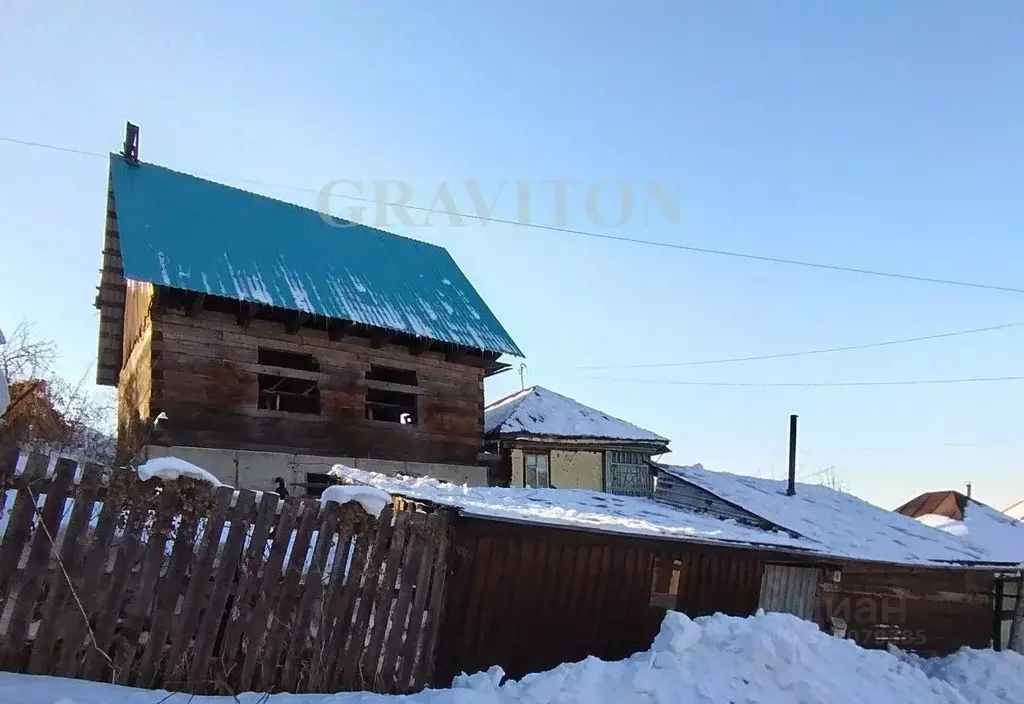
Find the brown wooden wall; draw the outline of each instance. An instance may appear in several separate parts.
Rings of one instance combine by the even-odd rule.
[[[728,549],[465,518],[456,521],[446,609],[439,647],[436,686],[447,686],[457,673],[483,670],[498,663],[511,678],[592,656],[613,660],[647,649],[658,632],[665,610],[650,605],[655,558],[679,559],[683,566],[676,609],[695,617],[719,612],[746,617],[757,610],[763,564],[757,551]]]
[[[151,414],[152,372],[153,351],[152,338],[152,319],[150,315],[150,306],[152,299],[152,288],[147,284],[134,283],[126,288],[125,323],[123,337],[122,365],[118,379],[118,438],[117,447],[119,456],[126,460],[136,457],[139,449],[146,441],[147,423]]]
[[[231,314],[205,310],[191,317],[181,309],[153,309],[153,408],[166,412],[170,420],[159,444],[247,450],[282,451],[324,455],[475,465],[482,447],[483,367],[478,361],[447,361],[442,353],[428,351],[414,357],[406,346],[387,344],[375,350],[366,338],[350,337],[331,342],[326,331],[306,327],[291,335],[281,323],[256,319],[243,328]],[[319,365],[321,415],[269,411],[257,408],[257,355],[259,346],[314,355]],[[418,425],[406,425],[365,419],[366,372],[374,364],[415,370],[421,391]]]
[[[826,581],[823,586],[820,611],[825,617],[838,616],[848,622],[848,637],[869,648],[883,648],[888,644],[929,655],[951,653],[962,647],[987,648],[994,632],[993,606],[995,579],[993,573],[955,569],[931,569],[850,563],[844,567],[840,584]]]

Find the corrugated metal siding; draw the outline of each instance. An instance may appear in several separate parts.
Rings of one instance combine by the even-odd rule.
[[[341,319],[486,351],[523,355],[444,248],[359,225],[333,227],[314,211],[149,164],[127,165],[121,156],[111,155],[110,165],[125,277],[137,280]]]
[[[817,568],[767,564],[762,577],[759,607],[768,612],[778,612],[792,614],[806,620],[813,620],[816,592],[821,579],[821,570]]]
[[[775,527],[757,516],[720,499],[712,493],[664,472],[659,472],[653,499],[685,509],[708,512],[723,518],[736,520],[770,529]]]

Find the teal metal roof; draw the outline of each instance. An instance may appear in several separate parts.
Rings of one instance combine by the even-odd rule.
[[[112,154],[110,165],[125,278],[342,319],[481,350],[522,356],[521,352],[444,248],[353,223],[348,227],[332,227],[315,211],[150,164],[129,165],[120,155]]]

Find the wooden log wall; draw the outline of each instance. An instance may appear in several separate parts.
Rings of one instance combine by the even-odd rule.
[[[649,648],[659,630],[666,609],[651,605],[655,560],[679,561],[682,566],[675,608],[693,617],[717,613],[744,616],[756,613],[763,565],[760,553],[750,550],[728,549],[461,517],[454,523],[454,552],[435,686],[446,686],[457,673],[483,670],[497,663],[513,678],[591,656],[615,660]]]
[[[348,337],[333,342],[326,331],[303,327],[290,334],[281,323],[257,319],[242,327],[231,314],[205,310],[189,316],[184,310],[156,308],[153,317],[153,405],[171,418],[160,444],[248,450],[280,451],[339,456],[474,465],[482,448],[483,366],[479,360],[449,361],[437,351],[412,355],[408,347],[388,344],[375,349],[366,338]],[[321,404],[320,415],[271,411],[258,408],[258,348],[263,347],[313,355],[320,369],[310,377],[318,379]],[[373,364],[416,371],[418,388],[418,424],[408,425],[365,419],[366,373]]]
[[[8,671],[79,678],[192,693],[231,694],[252,691],[329,692],[358,689],[399,694],[419,690],[432,678],[448,556],[447,515],[386,508],[380,516],[370,516],[357,504],[319,506],[318,502],[219,488],[188,479],[141,482],[132,471],[87,469],[75,484],[76,464],[61,460],[52,479],[43,476],[46,464],[30,457],[23,474],[13,474],[15,454],[0,451],[0,487],[7,496],[0,552],[0,668]]]
[[[823,585],[819,612],[827,619],[835,615],[847,621],[847,637],[868,648],[883,648],[888,644],[927,655],[948,654],[962,647],[987,648],[993,636],[995,573],[962,568],[936,569],[853,563],[844,567],[839,584],[827,580]]]

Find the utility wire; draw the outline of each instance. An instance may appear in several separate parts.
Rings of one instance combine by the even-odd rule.
[[[811,388],[889,386],[932,385],[1017,381],[1024,381],[1024,376],[1003,376],[1001,377],[982,377],[947,379],[899,380],[873,381],[819,382],[785,382],[773,383],[751,382],[725,382],[639,379],[602,377],[585,377],[591,380],[647,384],[722,387],[775,388]]]
[[[668,242],[601,233],[569,227],[523,222],[517,220],[382,201],[358,196],[331,193],[329,196],[391,207],[399,207],[414,211],[482,221],[619,242],[770,263],[926,283],[1024,294],[1024,288],[952,279],[925,276],[775,257]],[[83,155],[106,158],[105,154],[18,139],[12,137],[0,136],[1,141],[27,146]],[[320,194],[321,190],[252,179],[229,179],[230,180],[268,187],[279,188],[315,194]],[[225,177],[201,172],[194,174],[217,178]]]
[[[710,365],[767,360],[843,352],[899,345],[1007,329],[1024,326],[1024,321],[1000,325],[956,331],[916,337],[837,347],[743,357],[675,362],[626,365],[603,365],[569,366],[564,368],[582,370],[665,368]]]

